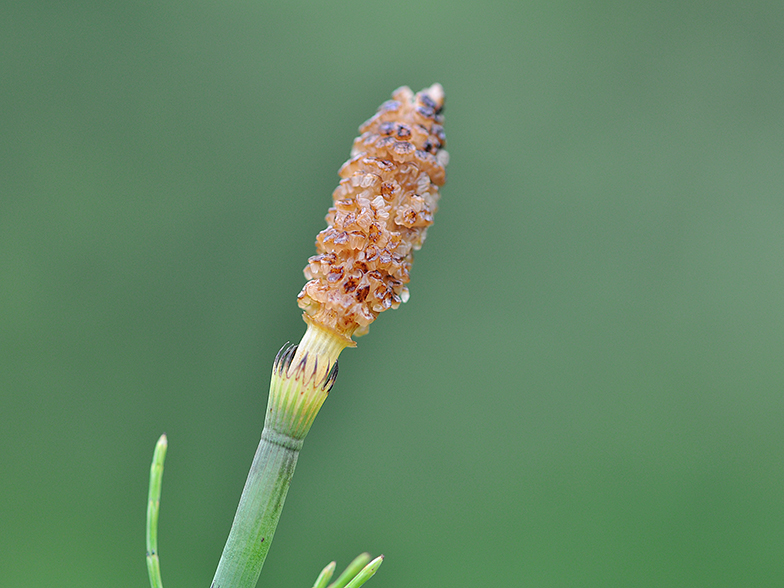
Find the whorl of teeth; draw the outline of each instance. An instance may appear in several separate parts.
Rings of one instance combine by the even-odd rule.
[[[371,322],[384,310],[397,307],[408,298],[407,284],[414,251],[421,247],[436,210],[439,197],[438,187],[444,184],[448,154],[443,148],[446,142],[442,125],[444,92],[438,83],[414,95],[408,87],[400,87],[359,130],[361,135],[355,139],[350,159],[340,169],[340,184],[333,194],[334,203],[326,217],[328,227],[317,235],[316,246],[318,254],[310,258],[304,273],[308,281],[298,296],[299,306],[317,322],[347,336],[365,334]]]
[[[273,371],[279,378],[300,380],[303,386],[311,385],[315,388],[320,388],[328,394],[331,390],[336,380],[338,372],[338,360],[326,364],[320,373],[319,369],[318,354],[314,355],[313,369],[309,370],[308,355],[307,351],[298,363],[294,364],[298,345],[287,343],[279,351],[274,361]]]

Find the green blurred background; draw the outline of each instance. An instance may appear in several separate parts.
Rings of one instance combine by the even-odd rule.
[[[162,2],[2,3],[0,23],[0,571],[3,586],[140,587],[147,585],[143,540],[148,468],[155,439],[165,430],[171,441],[163,487],[160,551],[166,588],[209,586],[260,432],[272,359],[280,346],[305,332],[294,297],[357,128],[397,86],[442,83],[447,90],[446,126],[452,163],[436,223],[412,270],[411,302],[379,319],[355,349],[343,353],[339,380],[308,438],[260,586],[307,587],[332,558],[342,566],[363,549],[388,556],[372,586],[671,587],[784,586],[784,3],[770,2],[341,2]]]

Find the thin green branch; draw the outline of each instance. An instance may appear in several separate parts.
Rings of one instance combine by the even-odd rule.
[[[384,556],[382,555],[372,560],[370,554],[366,553],[362,553],[354,559],[334,582],[326,588],[358,588],[373,576],[383,562]],[[335,569],[335,562],[333,561],[323,570],[317,579],[313,588],[324,588],[331,577]]]
[[[382,555],[376,558],[371,561],[371,556],[367,553],[362,553],[354,559],[339,577],[331,584],[327,587],[327,584],[331,578],[336,568],[336,562],[332,562],[325,567],[319,575],[313,587],[313,588],[358,588],[373,576],[383,562],[384,556]]]
[[[369,553],[365,552],[356,557],[340,575],[337,579],[328,586],[328,588],[345,588],[364,567],[371,561],[371,557]]]
[[[358,588],[361,586],[374,575],[383,562],[384,556],[380,555],[362,568],[359,572],[346,586],[346,588]]]
[[[150,471],[150,477],[146,526],[146,555],[148,572],[151,588],[163,588],[161,576],[157,542],[158,526],[163,469],[167,446],[167,437],[163,433],[156,444]]]
[[[313,588],[325,588],[327,584],[333,575],[336,568],[336,562],[332,560],[322,571],[314,584]]]

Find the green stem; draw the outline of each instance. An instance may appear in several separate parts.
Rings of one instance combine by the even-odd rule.
[[[299,346],[285,345],[276,358],[271,379],[269,399],[260,443],[256,452],[224,550],[212,583],[211,588],[254,588],[257,582],[280,516],[302,444],[337,375],[337,359],[342,349],[351,344],[351,340],[308,321],[308,328]]]
[[[246,482],[228,539],[210,588],[253,588],[256,584],[274,535],[303,441],[276,432],[265,426]]]
[[[282,348],[275,360],[270,386],[270,394],[261,439],[243,490],[233,523],[210,588],[255,588],[276,529],[304,439],[337,377],[337,360],[341,350],[353,343],[350,339],[306,319],[309,328],[298,346],[287,345]],[[163,468],[167,445],[166,435],[162,435],[156,447],[151,468],[147,520],[147,559],[151,588],[162,588],[157,547],[157,531]],[[329,588],[358,588],[375,573],[383,560],[383,555],[370,562],[370,554],[361,554]],[[321,573],[314,588],[324,588],[336,568],[333,561]]]

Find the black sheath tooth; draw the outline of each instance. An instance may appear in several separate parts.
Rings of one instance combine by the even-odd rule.
[[[276,360],[274,364],[274,371],[280,376],[282,376],[288,368],[295,352],[298,346],[288,343],[283,346],[276,357]]]
[[[325,378],[324,383],[322,386],[322,390],[324,390],[328,393],[330,392],[336,380],[338,373],[338,362],[336,359],[331,368],[327,374]]]
[[[314,359],[314,366],[313,371],[308,381],[312,381],[315,386],[318,369],[318,355],[316,355]]]
[[[294,368],[293,373],[294,374],[290,373],[291,362],[293,359],[293,354],[288,366],[287,367],[285,376],[290,379],[293,375],[295,379],[299,377],[301,373],[304,374],[304,371],[307,364],[308,357],[308,353],[306,352],[297,366]]]

